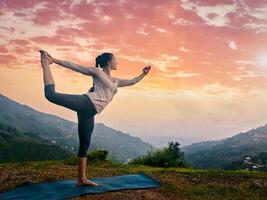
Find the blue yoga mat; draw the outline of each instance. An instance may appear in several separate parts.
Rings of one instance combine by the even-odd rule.
[[[22,186],[10,191],[0,193],[0,200],[13,199],[21,199],[19,200],[28,199],[44,199],[48,200],[52,199],[54,200],[59,199],[63,199],[80,196],[87,194],[91,194],[100,193],[111,191],[116,191],[126,189],[137,189],[158,187],[162,184],[160,182],[147,175],[142,172],[141,173],[108,177],[96,178],[89,178],[89,180],[94,181],[100,185],[94,186],[84,186],[78,187],[76,186],[77,180],[71,180],[43,183],[31,184],[26,186]]]

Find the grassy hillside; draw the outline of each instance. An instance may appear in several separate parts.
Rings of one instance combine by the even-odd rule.
[[[9,126],[0,123],[0,162],[17,162],[21,161],[40,160],[60,160],[70,158],[73,154],[73,153],[60,147],[60,146],[53,144],[49,141],[41,138],[35,134],[28,132],[21,132]]]
[[[267,199],[267,173],[260,172],[240,171],[208,170],[196,170],[185,168],[161,168],[147,167],[139,165],[130,165],[115,163],[108,161],[97,162],[89,163],[87,174],[89,179],[91,178],[137,173],[141,171],[155,178],[161,182],[163,186],[156,188],[133,190],[127,190],[100,194],[88,195],[82,197],[72,198],[74,199],[103,200],[120,199],[124,199],[128,200],[132,199],[169,200],[181,199],[192,200],[194,199],[213,200],[227,199],[232,200],[253,200],[260,200]],[[0,191],[6,191],[31,181],[36,182],[46,182],[59,180],[74,179],[76,176],[76,166],[68,164],[64,161],[36,161],[34,162],[28,162],[13,164],[0,164]]]
[[[252,157],[257,155],[263,152],[267,152],[267,125],[264,125],[251,130],[244,133],[240,133],[232,137],[227,138],[222,140],[205,142],[198,143],[187,146],[182,148],[185,153],[185,157],[188,163],[189,163],[195,168],[214,168],[233,169],[237,169],[242,168],[242,162],[246,156]]]

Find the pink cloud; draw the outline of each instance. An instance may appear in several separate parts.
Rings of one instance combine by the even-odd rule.
[[[0,1],[0,7],[5,8],[14,9],[31,8],[37,3],[38,3],[37,1],[33,0],[22,1],[20,0],[4,0]]]
[[[214,13],[209,13],[207,16],[208,18],[213,19],[216,17],[218,17],[218,14]]]
[[[56,46],[58,45],[61,46],[80,46],[80,45],[69,40],[65,40],[61,37],[57,36],[47,37],[49,36],[35,36],[37,37],[33,37],[29,38],[30,40],[40,44],[48,44]]]
[[[49,3],[45,8],[41,8],[37,10],[34,14],[34,18],[32,19],[33,23],[34,23],[39,26],[43,26],[48,25],[52,22],[54,21],[55,22],[61,19],[65,19],[67,17],[61,14],[61,10],[64,10],[59,6],[55,5],[53,2],[49,2]]]
[[[26,45],[30,44],[30,41],[22,39],[13,39],[15,40],[11,40],[9,43],[9,44],[14,45]]]
[[[225,5],[233,4],[236,2],[233,0],[211,0],[213,1],[205,0],[196,0],[198,1],[194,0],[195,1],[191,0],[193,2],[200,6],[210,6]],[[189,2],[191,1],[189,0],[188,0]]]
[[[0,29],[4,30],[5,32],[6,30],[8,35],[11,35],[17,30],[13,27],[8,27],[0,26]]]
[[[20,55],[24,54],[29,52],[29,48],[27,47],[15,47],[15,49],[14,49],[16,53],[18,53]]]
[[[91,14],[95,12],[94,11],[96,7],[97,6],[95,6],[91,4],[87,4],[86,1],[82,1],[78,4],[75,4],[72,8],[68,8],[68,10],[66,10],[66,12],[75,16],[76,17],[78,17],[85,20],[94,20],[94,16]]]
[[[60,26],[57,27],[56,35],[61,36],[65,38],[71,38],[69,39],[73,38],[73,36],[81,37],[83,38],[90,37],[90,32],[86,32],[85,30],[76,28]]]
[[[0,53],[8,53],[8,49],[3,45],[0,45]]]
[[[27,17],[28,15],[26,13],[20,12],[16,12],[12,15],[19,17]]]
[[[0,67],[4,67],[15,68],[19,68],[21,67],[17,67],[19,66],[15,64],[17,64],[17,58],[14,56],[9,54],[7,55],[0,54]]]
[[[252,8],[262,8],[262,6],[266,5],[266,2],[264,1],[257,1],[243,0],[244,4],[249,7]]]

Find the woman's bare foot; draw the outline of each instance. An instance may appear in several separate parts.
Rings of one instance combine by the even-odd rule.
[[[97,186],[98,184],[94,182],[90,181],[86,178],[80,178],[82,179],[78,179],[78,183],[75,185],[80,186]]]

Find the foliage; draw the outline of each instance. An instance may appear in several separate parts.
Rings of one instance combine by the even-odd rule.
[[[106,159],[108,152],[109,151],[98,149],[91,151],[87,156],[87,160],[89,161],[93,161],[98,160],[102,161],[106,160]]]
[[[159,149],[155,151],[150,151],[145,155],[136,158],[130,161],[129,164],[138,164],[150,166],[159,167],[184,167],[188,165],[185,163],[184,154],[180,149],[180,144],[177,142],[172,142],[172,141],[168,143],[168,147],[162,148],[164,149]]]

